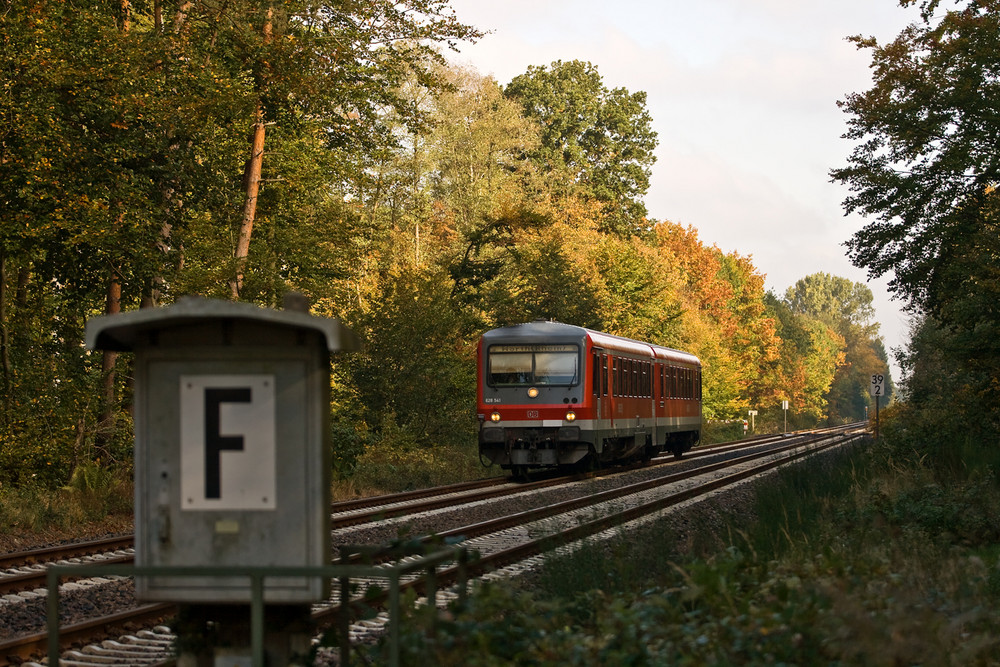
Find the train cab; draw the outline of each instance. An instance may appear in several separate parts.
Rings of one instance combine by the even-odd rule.
[[[647,458],[666,449],[679,455],[696,443],[700,430],[700,363],[694,355],[557,322],[539,321],[491,330],[480,338],[477,359],[478,383],[479,449],[484,463],[497,464],[519,476],[531,468],[597,466]]]

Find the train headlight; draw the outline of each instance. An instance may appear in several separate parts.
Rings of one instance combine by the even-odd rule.
[[[501,418],[501,416],[499,412],[492,412],[490,416],[490,420],[493,422],[499,422]]]
[[[575,421],[576,417],[576,415],[574,411],[568,411],[565,416],[565,420],[571,422]]]
[[[539,390],[535,387],[530,387],[527,393],[529,397],[532,398],[536,398],[539,394]]]

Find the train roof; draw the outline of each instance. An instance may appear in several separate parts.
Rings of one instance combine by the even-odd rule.
[[[693,354],[653,344],[588,329],[583,327],[552,321],[541,320],[494,329],[483,334],[482,341],[488,344],[495,340],[516,338],[520,340],[543,342],[556,338],[564,340],[579,339],[590,339],[592,345],[599,348],[663,360],[700,366],[700,360]]]

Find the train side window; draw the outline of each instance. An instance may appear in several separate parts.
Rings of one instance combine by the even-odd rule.
[[[606,355],[601,354],[599,360],[600,364],[599,369],[599,383],[598,396],[602,396],[606,395],[607,381],[607,366]]]
[[[625,387],[624,383],[625,379],[625,369],[624,360],[619,357],[616,361],[616,368],[617,372],[616,379],[616,391],[618,396],[620,397],[625,395]]]
[[[616,380],[616,389],[618,396],[622,397],[626,395],[625,386],[625,362],[621,357],[616,360],[617,373]]]

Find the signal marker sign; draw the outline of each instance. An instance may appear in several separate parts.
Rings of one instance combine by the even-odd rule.
[[[273,375],[183,375],[180,379],[180,449],[182,510],[274,510],[276,506],[276,428],[275,379]]]

